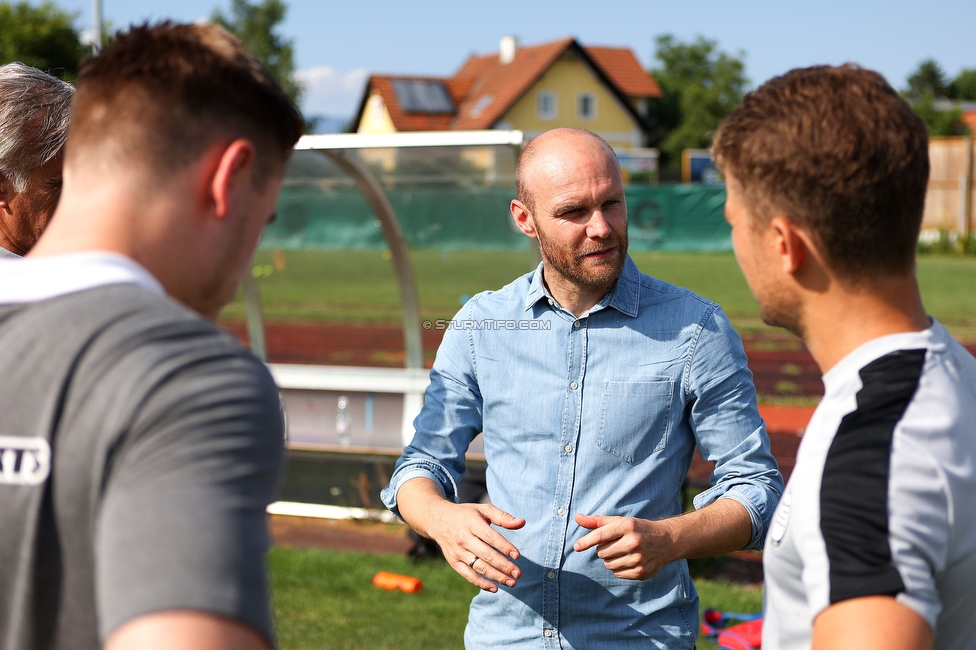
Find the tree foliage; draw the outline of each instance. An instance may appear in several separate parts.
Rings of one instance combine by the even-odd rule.
[[[650,144],[660,149],[664,166],[674,167],[680,165],[681,151],[687,148],[705,148],[709,146],[714,133],[720,123],[741,101],[748,83],[741,52],[736,56],[717,50],[717,42],[700,36],[693,43],[682,43],[669,34],[657,36],[656,57],[660,65],[650,71],[662,88],[663,97],[650,99],[648,106],[648,117],[651,124]]]
[[[950,83],[948,87],[948,98],[966,101],[976,101],[976,69],[963,69]]]
[[[959,107],[945,108],[939,107],[931,94],[926,94],[911,104],[916,114],[920,116],[929,128],[929,134],[933,136],[965,135],[968,131],[962,120],[962,111]]]
[[[921,62],[907,80],[907,87],[902,93],[912,106],[913,110],[928,124],[930,135],[936,136],[959,135],[967,133],[968,129],[962,121],[962,110],[957,106],[953,106],[949,100],[961,100],[976,99],[976,70],[963,69],[955,79],[949,80],[942,67],[933,59],[926,59]]]
[[[907,79],[908,87],[904,95],[911,101],[917,101],[926,96],[934,98],[946,98],[949,83],[941,66],[934,59],[926,59],[920,63],[916,69]]]
[[[259,3],[252,4],[246,0],[232,0],[229,19],[219,9],[214,12],[212,20],[234,34],[272,73],[287,95],[297,104],[302,92],[301,86],[294,76],[294,60],[293,41],[284,39],[280,34],[276,33],[276,28],[283,20],[288,8],[282,0],[264,0]]]
[[[81,43],[79,34],[74,25],[75,16],[59,9],[51,1],[35,7],[25,2],[14,3],[0,2],[0,64],[18,61],[35,67],[67,80],[73,80],[77,75],[80,62],[90,51]]]

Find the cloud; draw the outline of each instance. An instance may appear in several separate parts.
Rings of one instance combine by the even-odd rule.
[[[305,89],[302,100],[303,110],[308,116],[318,114],[345,117],[351,117],[357,107],[369,75],[365,68],[359,68],[341,73],[330,66],[324,65],[296,71],[295,75]]]

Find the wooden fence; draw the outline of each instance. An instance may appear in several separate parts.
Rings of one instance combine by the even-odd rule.
[[[973,181],[973,141],[971,136],[956,136],[952,137],[930,137],[929,151],[931,168],[926,197],[922,229],[932,231],[949,231],[965,237],[976,227],[973,217],[973,207],[976,190]]]

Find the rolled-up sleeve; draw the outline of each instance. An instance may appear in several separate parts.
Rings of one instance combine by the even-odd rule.
[[[720,498],[732,499],[744,506],[748,512],[752,523],[752,536],[747,549],[761,549],[773,513],[783,492],[783,480],[771,451],[764,423],[758,412],[755,387],[741,340],[720,308],[716,307],[704,322],[690,362],[687,376],[687,389],[691,400],[690,419],[700,453],[704,459],[716,463],[710,479],[711,487],[695,497],[694,504],[697,510]]]
[[[482,430],[482,399],[478,387],[470,332],[462,329],[448,329],[439,348],[425,394],[424,406],[414,422],[415,435],[397,463],[389,485],[381,493],[384,504],[399,517],[397,494],[403,484],[414,478],[428,478],[438,485],[445,498],[454,502],[458,501],[457,485],[465,471],[465,454],[471,442]],[[474,299],[457,315],[455,321],[462,322]]]

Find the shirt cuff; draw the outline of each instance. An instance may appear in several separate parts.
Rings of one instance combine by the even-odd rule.
[[[770,512],[766,507],[767,495],[760,494],[762,490],[754,486],[741,485],[726,486],[721,483],[701,493],[694,498],[694,505],[697,511],[720,498],[731,499],[744,507],[749,514],[752,531],[752,535],[749,543],[742,550],[762,550],[766,535]]]
[[[446,468],[434,461],[426,459],[413,459],[402,464],[394,473],[389,485],[381,491],[381,498],[388,509],[402,520],[397,503],[397,493],[404,483],[414,478],[427,478],[433,481],[439,488],[444,498],[455,503],[458,503],[458,489],[455,481]]]

